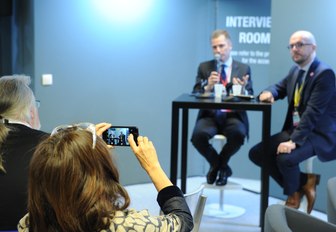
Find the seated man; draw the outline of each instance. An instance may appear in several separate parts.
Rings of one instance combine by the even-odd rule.
[[[256,145],[249,151],[249,156],[252,161],[259,166],[262,165],[264,157],[269,157],[266,161],[270,168],[270,174],[273,178],[283,189],[284,194],[288,196],[286,203],[287,206],[293,208],[299,208],[302,197],[306,195],[308,203],[307,208],[308,213],[312,212],[316,196],[316,185],[318,185],[320,176],[315,174],[309,174],[301,172],[299,165],[301,162],[315,155],[322,161],[328,161],[336,159],[336,92],[335,73],[331,68],[316,57],[316,42],[314,37],[309,31],[298,31],[293,33],[289,40],[289,48],[292,59],[296,64],[290,70],[286,77],[277,83],[269,87],[259,95],[259,100],[272,103],[277,100],[287,97],[288,105],[287,114],[282,131],[272,136],[270,140],[270,153],[264,154],[262,148],[262,142]]]
[[[248,134],[249,127],[247,115],[245,111],[211,110],[200,110],[198,116],[191,140],[193,144],[198,151],[210,163],[210,168],[207,174],[207,184],[213,184],[216,180],[216,185],[221,186],[226,185],[228,177],[232,175],[232,171],[228,164],[230,157],[235,154],[244,143],[245,138]],[[212,49],[215,56],[220,58],[204,62],[199,65],[198,71],[196,79],[196,83],[193,89],[193,93],[214,92],[214,84],[222,83],[229,92],[233,84],[241,84],[248,93],[253,95],[250,66],[232,59],[230,53],[232,49],[232,44],[230,36],[228,32],[223,30],[218,30],[213,32],[211,39]],[[208,141],[217,134],[222,134],[226,136],[227,142],[219,154]]]

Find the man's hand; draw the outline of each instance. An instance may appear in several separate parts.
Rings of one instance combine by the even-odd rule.
[[[267,102],[272,103],[274,102],[274,98],[271,92],[267,91],[262,92],[259,96],[259,100],[262,102]]]
[[[277,149],[277,154],[286,153],[292,153],[290,152],[296,148],[296,144],[290,140],[289,141],[280,143]]]
[[[215,84],[219,83],[219,74],[215,71],[213,71],[208,78],[208,83],[206,87],[205,86],[206,90],[207,91],[211,91],[213,88]]]
[[[247,75],[243,76],[242,81],[241,79],[237,77],[233,77],[232,82],[235,86],[236,85],[238,84],[244,86],[247,84],[249,77],[248,73]]]

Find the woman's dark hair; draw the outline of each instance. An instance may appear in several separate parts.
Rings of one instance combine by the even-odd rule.
[[[130,199],[126,191],[119,182],[119,174],[116,166],[113,161],[106,144],[101,138],[97,137],[97,141],[94,149],[92,147],[92,135],[89,131],[83,130],[66,129],[50,137],[41,143],[37,148],[30,163],[28,195],[29,231],[98,231],[109,228],[109,218],[113,217],[115,211],[126,209],[129,205]]]

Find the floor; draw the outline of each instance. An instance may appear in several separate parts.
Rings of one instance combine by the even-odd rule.
[[[235,187],[224,191],[224,205],[223,209],[219,209],[219,189],[204,187],[203,194],[207,196],[207,202],[201,224],[200,232],[254,232],[260,232],[259,221],[259,213],[260,197],[259,193],[260,187],[260,181],[235,178],[231,177],[229,185]],[[159,213],[159,207],[156,202],[157,191],[151,183],[144,184],[126,186],[131,198],[131,207],[139,210],[144,209],[148,209],[150,213],[155,215]],[[187,179],[187,192],[195,190],[205,183],[205,177],[192,177]],[[327,220],[327,216],[323,213],[313,211],[311,214],[324,220]],[[284,203],[278,199],[270,197],[269,200],[269,204]],[[303,202],[301,207],[305,208],[305,203]],[[236,189],[237,185],[241,187],[237,188]]]

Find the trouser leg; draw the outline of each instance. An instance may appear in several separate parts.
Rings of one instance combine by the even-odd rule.
[[[277,155],[277,166],[283,178],[283,184],[284,194],[291,195],[295,192],[299,191],[306,182],[307,180],[307,174],[301,173],[300,169],[299,164],[303,161],[314,155],[312,144],[307,140],[302,146],[298,147],[288,154],[286,153]]]
[[[219,157],[217,152],[214,148],[209,142],[209,141],[212,137],[218,133],[217,126],[214,119],[209,117],[207,118],[202,118],[198,120],[197,121],[193,131],[191,141],[193,145],[202,156],[208,161],[211,166],[217,166],[219,163]]]
[[[247,133],[245,125],[238,119],[233,117],[228,117],[222,129],[221,128],[221,133],[227,138],[227,142],[226,143],[223,147],[220,153],[220,160],[221,164],[220,167],[225,169],[228,165],[229,160],[233,154],[234,155],[237,152],[244,143],[245,138]]]
[[[249,150],[249,157],[252,162],[257,165],[261,167],[264,159],[268,162],[264,164],[269,166],[270,174],[271,177],[282,187],[283,187],[283,177],[280,171],[279,170],[277,163],[277,151],[278,145],[282,142],[287,141],[290,139],[290,135],[287,131],[283,131],[283,132],[278,133],[270,137],[269,149],[268,153],[264,153],[263,149],[263,145],[262,142],[257,144]],[[267,156],[267,159],[264,158]]]

